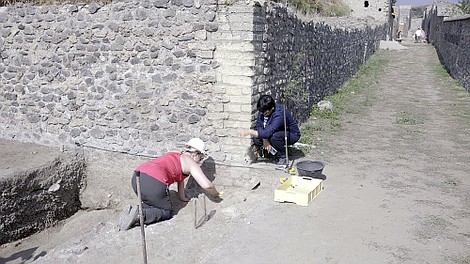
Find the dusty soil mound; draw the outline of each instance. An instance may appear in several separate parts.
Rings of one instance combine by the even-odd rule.
[[[59,221],[68,218],[80,209],[79,193],[84,180],[85,164],[81,151],[62,151],[33,144],[0,139],[0,213],[0,244],[24,238],[53,225]]]

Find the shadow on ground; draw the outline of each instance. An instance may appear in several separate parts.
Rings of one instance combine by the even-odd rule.
[[[5,263],[17,260],[20,260],[22,264],[25,261],[30,260],[34,261],[40,257],[47,255],[46,254],[45,250],[36,255],[34,253],[38,248],[39,247],[34,247],[28,249],[17,252],[6,258],[4,258],[0,257],[0,263]]]

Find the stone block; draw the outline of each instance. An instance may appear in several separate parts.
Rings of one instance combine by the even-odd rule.
[[[222,40],[227,40],[248,41],[260,41],[263,39],[258,36],[254,35],[247,31],[245,32],[240,31],[236,32],[224,31],[220,30],[216,32],[213,32],[211,35],[212,39],[221,41]]]
[[[223,104],[208,104],[207,109],[212,112],[222,112],[224,111]]]
[[[252,68],[253,67],[245,66],[241,66],[235,67],[231,65],[223,65],[218,68],[218,73],[221,74],[232,75],[249,76],[253,76],[256,74],[255,73]]]
[[[230,114],[227,120],[231,121],[235,121],[244,123],[248,126],[245,127],[250,127],[251,124],[253,120],[252,119],[252,115],[249,113],[239,113],[237,114],[234,113]]]
[[[229,99],[231,103],[238,104],[244,104],[248,102],[251,102],[251,96],[247,95],[241,95],[240,91],[238,94],[234,94],[234,95],[227,96]]]
[[[230,128],[237,129],[243,129],[250,128],[251,126],[251,122],[247,122],[232,120],[228,120],[224,122],[224,127],[228,129],[232,129]]]
[[[240,62],[253,59],[253,54],[251,49],[246,49],[248,50],[217,50],[214,56],[218,59],[224,61],[226,60],[231,61],[235,60]]]
[[[222,45],[218,45],[217,50],[217,52],[221,51],[225,51],[234,52],[232,51],[241,52],[247,52],[254,51],[254,50],[256,46],[251,42],[226,42]],[[258,44],[258,46],[260,45],[262,44]]]
[[[235,76],[219,74],[218,75],[216,80],[226,84],[230,84],[244,86],[249,86],[251,87],[254,83],[253,79],[249,76]]]

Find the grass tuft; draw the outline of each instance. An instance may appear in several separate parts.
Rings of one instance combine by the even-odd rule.
[[[324,98],[323,100],[330,101],[334,108],[330,110],[320,110],[317,106],[311,107],[309,119],[301,126],[302,136],[299,143],[311,145],[321,143],[314,139],[320,135],[320,138],[331,133],[341,130],[341,116],[346,113],[352,113],[356,114],[360,113],[369,107],[373,105],[376,98],[373,92],[366,92],[372,90],[376,81],[383,72],[388,64],[388,60],[382,56],[378,52],[369,58],[367,62],[361,66],[357,73],[346,82],[333,94]]]

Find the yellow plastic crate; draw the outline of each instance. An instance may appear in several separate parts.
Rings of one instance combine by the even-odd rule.
[[[316,198],[323,189],[323,180],[309,177],[297,176],[292,176],[280,186],[275,189],[274,194],[274,201],[281,202],[290,202],[295,203],[302,206],[308,206],[312,200]]]

